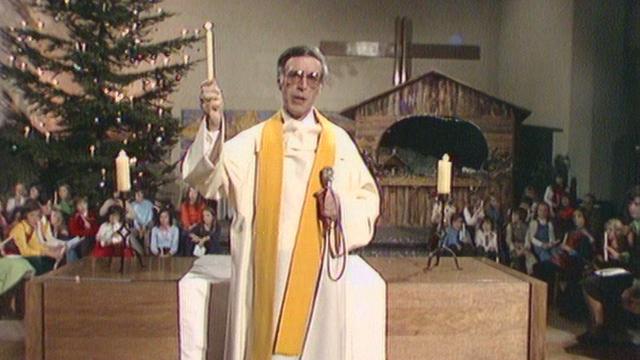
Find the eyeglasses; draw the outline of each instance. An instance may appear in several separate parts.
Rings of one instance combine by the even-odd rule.
[[[322,79],[322,75],[318,72],[313,72],[307,73],[302,70],[294,70],[292,69],[287,72],[286,76],[286,80],[288,84],[292,84],[299,85],[303,83],[303,79],[306,79],[306,84],[311,88],[317,88],[320,84]]]

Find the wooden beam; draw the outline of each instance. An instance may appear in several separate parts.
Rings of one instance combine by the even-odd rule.
[[[320,49],[324,55],[329,56],[361,57],[374,58],[393,58],[395,53],[395,44],[391,43],[384,43],[364,41],[351,42],[331,41],[320,41]]]
[[[414,58],[450,59],[469,60],[476,60],[480,59],[480,47],[472,45],[458,45],[436,44],[412,44],[409,49],[409,57]]]

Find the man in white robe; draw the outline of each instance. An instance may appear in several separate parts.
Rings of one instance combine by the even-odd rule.
[[[325,58],[318,50],[306,47],[294,47],[285,51],[278,60],[278,85],[282,95],[283,108],[274,116],[282,121],[283,160],[281,174],[266,174],[282,177],[280,203],[273,207],[279,210],[277,241],[277,261],[275,265],[275,288],[273,304],[273,330],[277,328],[284,295],[306,195],[307,185],[315,174],[311,174],[323,123],[335,136],[334,179],[332,187],[341,201],[342,225],[348,251],[363,246],[371,240],[379,210],[379,196],[377,187],[352,140],[343,129],[327,121],[313,106],[328,73]],[[255,315],[253,311],[254,274],[253,265],[254,250],[261,237],[255,235],[255,218],[259,217],[256,198],[258,158],[265,121],[246,130],[224,143],[223,98],[215,81],[203,82],[201,90],[201,105],[205,115],[197,135],[183,162],[182,177],[208,199],[220,193],[228,196],[231,205],[236,211],[230,233],[232,269],[225,354],[227,360],[248,360],[265,358],[252,354],[250,329]],[[328,273],[335,260],[327,262],[325,257],[322,261],[310,318],[307,324],[303,349],[300,354],[280,354],[274,346],[270,359],[337,360],[345,359],[345,319],[344,308],[345,280],[329,280]]]

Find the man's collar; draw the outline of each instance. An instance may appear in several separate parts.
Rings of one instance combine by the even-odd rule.
[[[304,124],[307,125],[316,123],[316,119],[315,114],[316,110],[314,106],[311,109],[302,119],[298,120],[294,119],[287,111],[283,109],[281,112],[282,112],[283,119],[285,123],[291,121],[300,121]]]

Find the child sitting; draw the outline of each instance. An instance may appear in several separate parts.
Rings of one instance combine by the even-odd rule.
[[[475,244],[477,250],[477,254],[481,256],[485,256],[493,260],[496,260],[498,255],[498,246],[497,235],[493,227],[493,221],[488,217],[483,219],[481,223],[480,228],[476,230]]]
[[[533,257],[533,256],[526,246],[526,236],[528,225],[524,222],[528,215],[528,211],[520,207],[512,209],[510,219],[512,220],[507,224],[505,238],[510,254],[510,266],[515,269],[523,272],[527,272],[527,259]],[[532,262],[536,262],[534,258]]]
[[[448,247],[450,249],[457,255],[467,254],[473,251],[473,247],[469,235],[464,227],[463,218],[459,213],[452,216],[450,226],[448,227],[442,240],[444,246]]]
[[[158,224],[152,228],[151,233],[150,251],[154,255],[162,257],[174,256],[178,252],[179,238],[179,229],[174,225],[170,210],[165,208],[161,210],[158,216]]]
[[[124,218],[124,210],[121,206],[113,205],[108,212],[108,221],[103,223],[100,227],[96,236],[96,243],[92,255],[95,257],[109,257],[117,255],[115,252],[115,247],[123,244],[128,239],[124,239],[119,231],[122,230]],[[129,247],[123,248],[124,256],[129,257],[133,256],[133,253]]]

